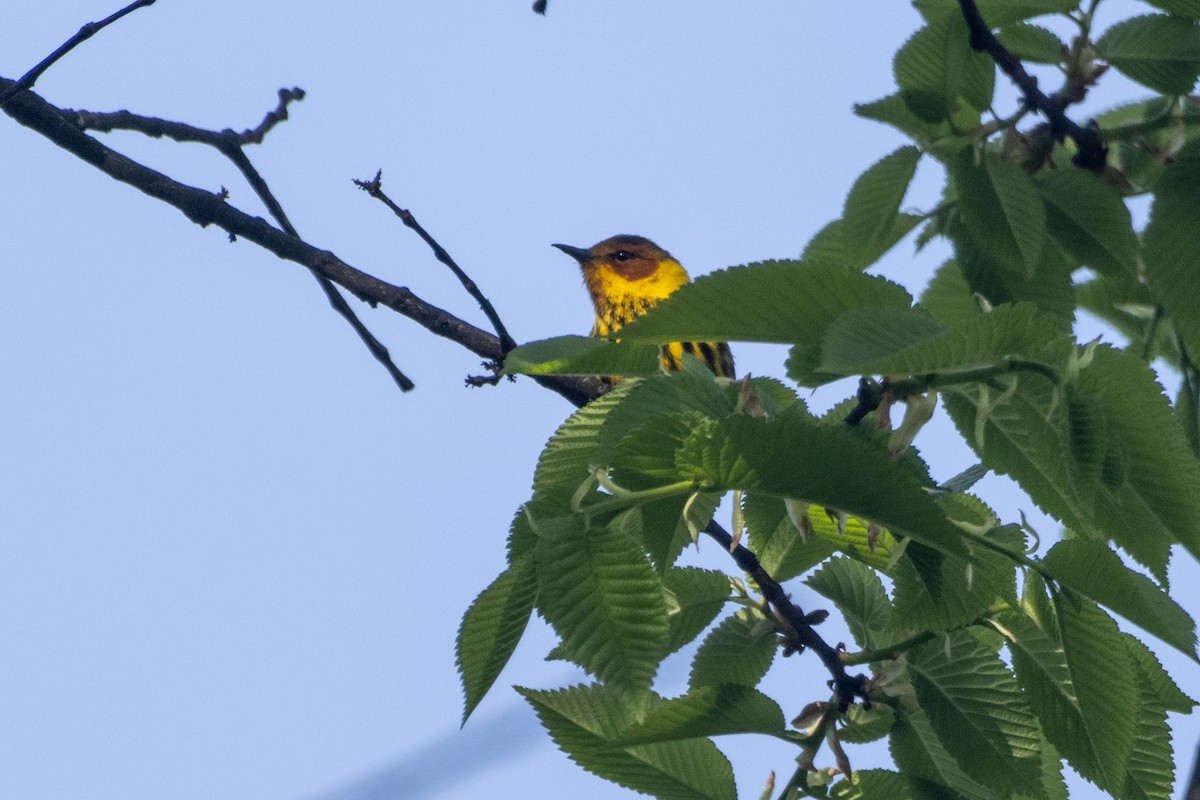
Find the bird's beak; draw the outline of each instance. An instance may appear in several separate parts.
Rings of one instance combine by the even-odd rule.
[[[569,255],[579,262],[582,263],[591,257],[587,249],[575,247],[570,245],[562,244],[553,244],[552,246],[560,250]]]

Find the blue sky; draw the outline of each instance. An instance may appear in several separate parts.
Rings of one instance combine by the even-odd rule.
[[[468,391],[462,377],[481,371],[476,358],[387,311],[359,310],[419,388],[402,397],[301,270],[113,182],[12,121],[0,120],[5,290],[0,300],[0,734],[0,796],[31,798],[434,798],[631,795],[581,771],[559,754],[508,684],[552,687],[580,679],[567,666],[540,661],[552,637],[535,624],[506,674],[463,731],[452,644],[461,612],[500,569],[510,516],[525,499],[538,450],[571,408],[527,380]],[[328,3],[159,2],[97,35],[44,75],[36,90],[61,107],[135,111],[214,128],[255,126],[285,85],[309,94],[251,155],[305,239],[480,325],[484,317],[416,237],[350,183],[383,169],[385,190],[443,243],[490,297],[518,341],[588,330],[591,312],[575,264],[549,243],[588,245],[618,232],[651,236],[697,273],[765,258],[793,256],[839,209],[855,175],[903,142],[896,132],[853,116],[850,106],[891,92],[890,56],[919,22],[908,4],[763,3],[552,0],[545,19],[514,2],[357,2],[334,14]],[[64,0],[17,6],[0,29],[0,74],[16,78],[87,21],[106,17],[118,4]],[[135,158],[265,216],[232,167],[208,149],[118,134],[105,139]],[[788,775],[793,754],[774,741],[723,739],[744,796],[754,796],[771,768]],[[789,716],[824,692],[822,672],[804,656],[780,661],[767,680]],[[972,462],[942,415],[919,442],[942,479]],[[917,292],[947,251],[934,247],[914,257],[907,241],[878,270]],[[737,347],[740,371],[781,375],[782,349]],[[993,477],[982,486],[1007,520],[1032,505]],[[1191,613],[1200,611],[1194,563],[1179,555],[1172,574]],[[1182,719],[1176,745],[1185,779],[1200,726]],[[933,203],[941,179],[924,163],[909,203]],[[1179,682],[1196,695],[1197,667],[1160,648]],[[667,661],[662,687],[679,686],[687,661]],[[1118,79],[1106,101],[1140,95]],[[720,553],[703,551],[696,562],[729,568]]]

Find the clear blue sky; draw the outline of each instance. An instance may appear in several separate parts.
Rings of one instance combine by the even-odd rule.
[[[542,663],[551,635],[536,624],[492,695],[460,733],[461,700],[452,647],[461,612],[502,567],[506,525],[527,492],[538,449],[571,409],[528,381],[469,391],[461,384],[479,360],[388,311],[359,310],[419,387],[402,397],[300,268],[210,230],[111,180],[34,134],[0,118],[3,291],[0,295],[0,797],[32,798],[268,798],[320,800],[632,795],[583,772],[560,755],[507,685],[554,686],[579,679],[566,665]],[[850,106],[891,92],[890,56],[919,21],[906,4],[554,1],[544,19],[525,2],[358,2],[332,13],[330,3],[160,2],[100,33],[45,75],[36,89],[58,106],[146,113],[215,128],[256,126],[281,86],[301,86],[310,94],[251,156],[307,240],[480,324],[484,319],[454,280],[388,212],[350,184],[383,168],[385,189],[442,241],[490,297],[519,341],[588,330],[591,314],[575,265],[549,243],[587,245],[618,232],[650,235],[697,273],[758,259],[791,256],[839,210],[853,177],[903,141],[894,131],[853,117]],[[0,31],[0,74],[15,78],[85,23],[117,9],[113,0],[13,4]],[[266,216],[232,168],[212,151],[121,134],[107,138],[133,157]],[[724,738],[744,796],[755,796],[770,768],[788,774],[793,754],[774,741]],[[768,680],[790,717],[825,690],[813,658],[780,659]],[[905,241],[881,269],[916,292],[947,251],[935,247],[915,258]],[[942,418],[920,443],[943,479],[971,462]],[[781,375],[781,349],[740,347],[740,370]],[[1177,555],[1173,576],[1191,613],[1200,612],[1195,563]],[[1032,507],[995,478],[983,485],[1007,520]],[[1200,726],[1184,718],[1175,743],[1185,779]],[[1160,648],[1184,690],[1200,690],[1197,667]],[[931,204],[939,187],[936,168],[924,164],[911,204]],[[662,687],[677,690],[687,662],[668,661]],[[698,562],[731,567],[709,547]],[[1137,91],[1116,80],[1109,102]]]

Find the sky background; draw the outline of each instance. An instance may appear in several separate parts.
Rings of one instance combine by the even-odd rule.
[[[512,662],[464,730],[452,647],[461,613],[502,568],[507,523],[526,497],[539,448],[572,409],[528,380],[469,391],[462,378],[481,371],[476,357],[388,311],[355,306],[419,388],[402,396],[301,268],[207,228],[109,178],[6,118],[0,118],[0,269],[0,786],[2,798],[268,798],[316,800],[570,796],[583,799],[634,796],[577,768],[558,752],[509,684],[548,688],[580,680],[569,666],[541,661],[553,639],[536,621]],[[50,70],[35,89],[59,107],[133,111],[217,129],[255,127],[283,87],[302,86],[309,94],[251,155],[302,236],[356,266],[484,326],[483,314],[413,234],[350,182],[383,169],[384,189],[443,243],[491,299],[518,341],[588,330],[592,313],[575,264],[549,243],[591,244],[616,233],[643,233],[670,250],[695,274],[758,259],[795,257],[812,234],[837,215],[854,177],[905,140],[887,127],[854,117],[850,107],[893,92],[890,57],[920,22],[907,3],[688,2],[553,0],[544,19],[524,1],[331,3],[162,0],[103,31]],[[86,22],[112,14],[118,1],[14,3],[0,29],[0,75],[17,78]],[[267,216],[231,165],[210,149],[114,133],[104,141],[182,181],[214,191],[227,186],[234,205]],[[773,739],[722,738],[744,797],[756,796],[771,768],[786,779],[795,753]],[[790,718],[827,691],[813,657],[778,659],[766,686]],[[941,480],[974,462],[941,413],[918,442]],[[935,245],[915,257],[907,239],[876,270],[918,292],[948,251]],[[782,376],[783,348],[737,346],[739,371]],[[1033,505],[994,476],[979,487],[1008,522]],[[1171,570],[1181,603],[1200,614],[1196,564],[1179,554]],[[1200,724],[1175,717],[1178,784],[1187,779]],[[928,208],[940,189],[939,169],[924,160],[908,204]],[[1200,668],[1159,645],[1172,675],[1194,696],[1200,689]],[[1093,110],[1144,94],[1116,76],[1093,96]],[[686,680],[687,654],[667,660],[659,688],[678,692]],[[1107,21],[1146,9],[1134,2],[1107,0]],[[691,562],[729,569],[727,557],[707,546]],[[843,386],[809,399],[821,409],[851,390]],[[858,749],[855,766],[877,765],[878,751]],[[797,582],[794,596],[807,609],[816,600]],[[1057,526],[1033,515],[1045,541]],[[849,638],[831,619],[827,639]]]

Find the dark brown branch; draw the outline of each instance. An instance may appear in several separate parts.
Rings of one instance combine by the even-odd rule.
[[[114,130],[133,130],[155,138],[167,137],[180,142],[196,142],[219,148],[233,145],[260,144],[273,127],[288,118],[288,105],[305,98],[304,89],[295,88],[278,90],[279,104],[275,109],[267,113],[261,123],[255,128],[236,133],[230,129],[219,131],[208,130],[184,123],[135,114],[127,110],[112,112],[94,112],[83,110],[66,110],[82,128],[102,132],[110,132]]]
[[[822,622],[829,614],[823,610],[806,614],[792,602],[783,588],[762,566],[753,552],[741,544],[734,546],[732,536],[713,520],[703,532],[730,552],[738,566],[755,581],[764,597],[793,630],[796,643],[815,652],[832,677],[831,683],[839,710],[844,713],[857,697],[866,699],[866,677],[860,674],[849,675],[837,649],[828,644],[813,627]]]
[[[1107,162],[1107,152],[1097,127],[1093,125],[1081,126],[1066,115],[1066,109],[1080,98],[1079,92],[1071,86],[1047,96],[1038,86],[1037,78],[1029,74],[1020,60],[1001,44],[985,21],[973,0],[958,0],[970,34],[970,44],[973,50],[987,54],[1021,91],[1027,107],[1044,115],[1048,121],[1050,132],[1055,140],[1061,142],[1068,137],[1075,142],[1077,149],[1072,161],[1079,167],[1095,172],[1103,172]]]
[[[485,359],[498,360],[504,356],[498,338],[419,298],[406,288],[392,285],[347,264],[331,252],[316,247],[226,203],[223,195],[180,183],[117,152],[85,133],[67,113],[30,91],[15,95],[2,111],[104,173],[180,210],[189,220],[201,226],[216,225],[231,234],[254,243],[288,261],[300,264],[331,280],[371,305],[383,305],[413,320],[432,333],[449,339]],[[534,380],[579,405],[604,392],[604,384],[596,377],[540,376]],[[16,83],[0,76],[0,93]]]
[[[260,174],[244,153],[244,145],[261,143],[268,132],[278,123],[287,119],[287,108],[290,103],[304,98],[305,94],[301,88],[279,89],[279,103],[276,109],[268,113],[257,127],[238,133],[228,128],[222,131],[208,130],[184,123],[134,114],[126,110],[106,113],[72,110],[68,112],[82,128],[106,132],[118,129],[133,130],[155,138],[166,137],[181,142],[194,142],[212,146],[228,158],[239,170],[285,233],[300,238],[298,233]],[[384,368],[403,393],[412,390],[415,385],[395,364],[388,350],[362,322],[336,288],[326,277],[313,273],[332,308],[346,320],[372,355]]]
[[[384,203],[408,227],[416,232],[431,249],[437,259],[451,270],[466,290],[477,302],[499,337],[502,350],[506,354],[516,347],[516,342],[512,339],[489,300],[484,296],[475,283],[456,263],[448,253],[418,222],[409,210],[401,208],[383,192],[381,183],[382,169],[369,181],[354,180],[355,184],[373,197]]]
[[[18,92],[31,88],[46,70],[72,50],[104,28],[136,10],[152,5],[156,0],[136,0],[127,6],[99,22],[90,22],[82,26],[73,36],[14,83],[0,92],[0,107]]]

